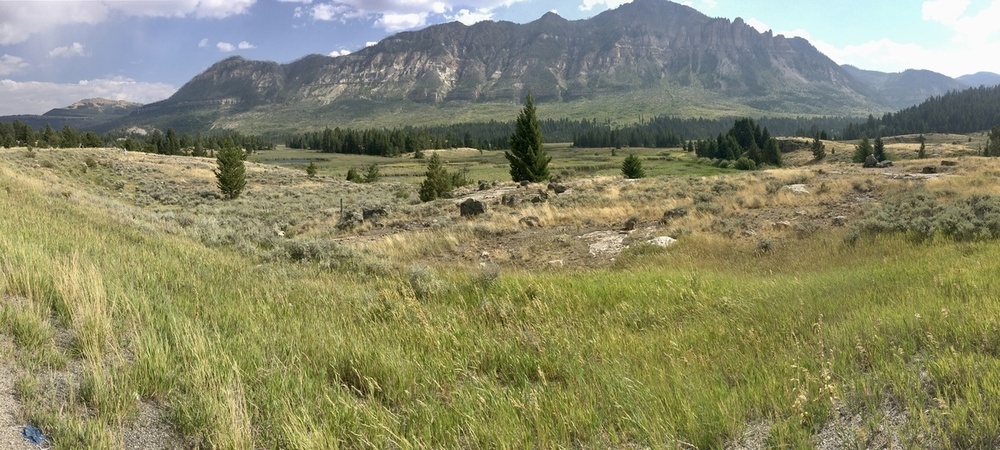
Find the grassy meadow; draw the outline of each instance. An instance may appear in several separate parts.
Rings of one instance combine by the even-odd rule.
[[[540,204],[495,205],[485,218],[459,219],[454,198],[421,204],[414,193],[424,170],[423,161],[320,154],[282,149],[253,156],[245,196],[230,202],[213,197],[212,160],[129,154],[114,150],[0,150],[0,334],[14,345],[1,359],[15,370],[20,422],[39,424],[57,448],[778,448],[995,448],[1000,440],[1000,282],[1000,243],[987,235],[1000,209],[981,208],[963,216],[953,208],[974,195],[999,196],[1000,161],[977,157],[965,137],[932,137],[927,149],[935,159],[912,161],[917,146],[908,139],[885,142],[897,161],[892,170],[867,171],[849,163],[851,143],[828,143],[828,161],[813,162],[805,150],[784,156],[792,167],[747,173],[713,167],[675,149],[551,149],[554,170],[571,189]],[[467,167],[470,179],[507,180],[503,154],[444,150],[451,171]],[[618,231],[632,217],[640,224],[625,240],[632,245],[612,258],[592,257],[582,236],[591,231]],[[339,200],[350,205],[391,205],[389,220],[339,230]],[[347,168],[379,163],[384,181],[364,186],[343,181]],[[635,181],[620,180],[620,160],[634,150],[651,178]],[[881,232],[879,214],[888,210],[907,221],[899,232]],[[963,239],[946,233],[948,223],[983,223]],[[918,176],[923,166],[938,166],[943,157],[956,161],[939,176]],[[676,236],[671,247],[655,247],[637,236]],[[942,211],[906,208],[915,192]],[[543,227],[526,229],[519,217],[539,216]],[[316,158],[320,176],[307,178],[303,167]],[[785,188],[800,183],[811,192],[801,196]]]

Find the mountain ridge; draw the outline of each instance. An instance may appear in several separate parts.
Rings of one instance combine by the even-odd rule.
[[[228,129],[277,132],[304,131],[332,126],[391,126],[483,120],[514,115],[523,96],[531,91],[541,114],[559,118],[597,118],[629,122],[645,116],[668,114],[684,117],[763,116],[880,115],[962,87],[961,83],[934,72],[916,71],[888,74],[838,65],[805,39],[758,31],[741,19],[712,18],[688,6],[664,0],[636,0],[588,19],[568,20],[552,12],[526,24],[486,21],[470,25],[453,22],[395,34],[372,46],[344,56],[307,55],[286,64],[235,57],[224,58],[190,80],[170,98],[144,106],[103,126],[107,130],[141,126],[170,127],[193,131]]]

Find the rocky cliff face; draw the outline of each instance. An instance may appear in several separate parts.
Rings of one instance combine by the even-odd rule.
[[[538,102],[572,102],[604,95],[639,92],[652,102],[681,91],[694,102],[708,97],[740,108],[784,114],[837,113],[887,110],[886,103],[870,97],[874,91],[802,39],[758,32],[741,20],[710,18],[689,7],[663,0],[637,0],[584,21],[568,21],[551,12],[531,23],[483,22],[469,27],[456,22],[398,34],[351,55],[336,57],[312,55],[284,65],[235,57],[221,61],[187,83],[170,99],[145,107],[140,115],[148,117],[192,107],[204,110],[238,112],[269,105],[305,110],[349,104],[362,115],[365,102],[407,102],[414,104],[517,102],[530,90]]]

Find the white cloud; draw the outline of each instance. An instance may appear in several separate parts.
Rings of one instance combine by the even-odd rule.
[[[391,32],[406,30],[423,26],[427,24],[428,13],[414,13],[412,14],[383,14],[375,23],[376,27],[385,29],[386,31]]]
[[[55,108],[64,107],[86,98],[108,98],[114,100],[124,100],[141,103],[149,103],[164,99],[176,92],[177,88],[171,85],[162,83],[145,83],[126,78],[84,80],[77,83],[16,82],[8,79],[0,80],[0,97],[4,98],[4,102],[0,102],[0,115],[31,114],[41,114]]]
[[[583,2],[579,8],[582,11],[589,11],[599,6],[609,9],[613,9],[627,3],[631,3],[632,0],[583,0]]]
[[[922,18],[928,21],[940,23],[951,29],[954,34],[952,41],[957,44],[980,45],[996,42],[996,38],[1000,37],[1000,27],[995,26],[1000,20],[1000,0],[994,0],[985,9],[973,14],[967,13],[970,5],[969,0],[935,0],[924,2],[922,6]]]
[[[59,57],[89,56],[91,56],[86,52],[85,45],[78,42],[73,42],[70,46],[58,47],[49,52],[49,56],[54,58]]]
[[[392,32],[415,28],[426,25],[432,15],[448,20],[456,20],[469,24],[484,20],[492,19],[495,8],[531,0],[466,0],[460,3],[453,0],[337,0],[336,1],[314,4],[306,10],[296,10],[295,18],[307,14],[315,21],[338,21],[343,22],[356,19],[374,19],[374,26]],[[623,3],[629,0],[601,0],[613,2]]]
[[[344,49],[340,50],[329,53],[329,56],[333,57],[344,56],[351,54],[352,52],[348,50]]]
[[[209,39],[207,38],[203,38],[200,42],[199,40],[198,46],[199,48],[203,48],[207,46],[209,41]]]
[[[21,58],[7,54],[3,54],[0,58],[0,75],[9,75],[20,72],[28,68],[30,65]]]
[[[220,51],[225,52],[231,52],[236,50],[236,46],[230,43],[226,42],[219,42],[215,45]]]
[[[365,47],[371,47],[378,44],[378,42],[376,41],[368,41],[367,43],[366,41]]]
[[[8,45],[23,42],[33,35],[45,33],[60,26],[74,24],[97,24],[106,21],[115,13],[140,17],[161,17],[180,18],[185,17],[208,18],[222,18],[247,13],[257,0],[178,0],[132,1],[106,0],[81,1],[57,0],[55,1],[0,1],[0,45]]]
[[[478,9],[474,11],[471,11],[467,9],[461,9],[454,15],[450,16],[446,16],[448,19],[460,22],[466,25],[472,25],[479,22],[491,20],[493,17],[492,11],[488,9]]]
[[[258,48],[254,45],[247,41],[242,41],[237,45],[238,49],[239,49],[243,50],[252,49]]]

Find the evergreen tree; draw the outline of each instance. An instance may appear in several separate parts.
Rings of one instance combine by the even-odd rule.
[[[873,149],[873,153],[872,153],[879,162],[884,161],[888,158],[885,152],[885,146],[883,141],[880,136],[875,139]]]
[[[992,127],[988,135],[988,140],[986,148],[983,153],[987,156],[994,156],[992,157],[1000,156],[1000,125]]]
[[[376,182],[381,178],[380,173],[378,165],[372,162],[367,168],[366,173],[364,177],[364,183],[372,183]]]
[[[825,146],[821,140],[821,135],[817,134],[814,139],[811,145],[811,149],[815,160],[819,161],[825,158],[826,154],[825,150]]]
[[[306,172],[308,177],[311,178],[315,177],[317,173],[317,167],[313,161],[310,161],[309,165],[306,168]]]
[[[644,178],[646,176],[640,159],[634,154],[629,154],[622,163],[622,172],[625,178],[632,179]]]
[[[215,173],[217,180],[217,185],[222,192],[225,198],[230,199],[238,198],[245,186],[246,182],[245,166],[243,152],[231,139],[227,138],[222,150],[218,151],[217,162],[217,169]]]
[[[769,138],[763,150],[763,163],[773,166],[778,167],[782,166],[782,159],[780,149],[777,140],[773,138]]]
[[[918,152],[917,158],[922,159],[926,158],[926,148],[925,141],[926,141],[925,137],[921,134],[918,138],[919,143],[920,141],[920,146]]]
[[[510,138],[509,146],[510,150],[505,152],[505,156],[510,164],[510,172],[513,181],[518,182],[523,181],[538,182],[546,180],[550,177],[548,169],[548,164],[551,159],[546,153],[542,145],[542,137],[532,98],[530,92],[526,97],[524,108],[517,118],[514,132]]]
[[[420,200],[425,202],[434,200],[447,194],[451,189],[450,176],[444,167],[444,165],[438,153],[434,153],[429,159],[425,180],[421,184],[419,191],[419,196]]]
[[[852,157],[852,161],[856,163],[864,163],[868,156],[873,154],[873,149],[871,144],[867,136],[863,136],[861,142],[857,145],[856,145],[854,153]]]
[[[346,180],[352,182],[357,183],[361,183],[364,181],[359,173],[356,168],[350,168],[347,173]]]

